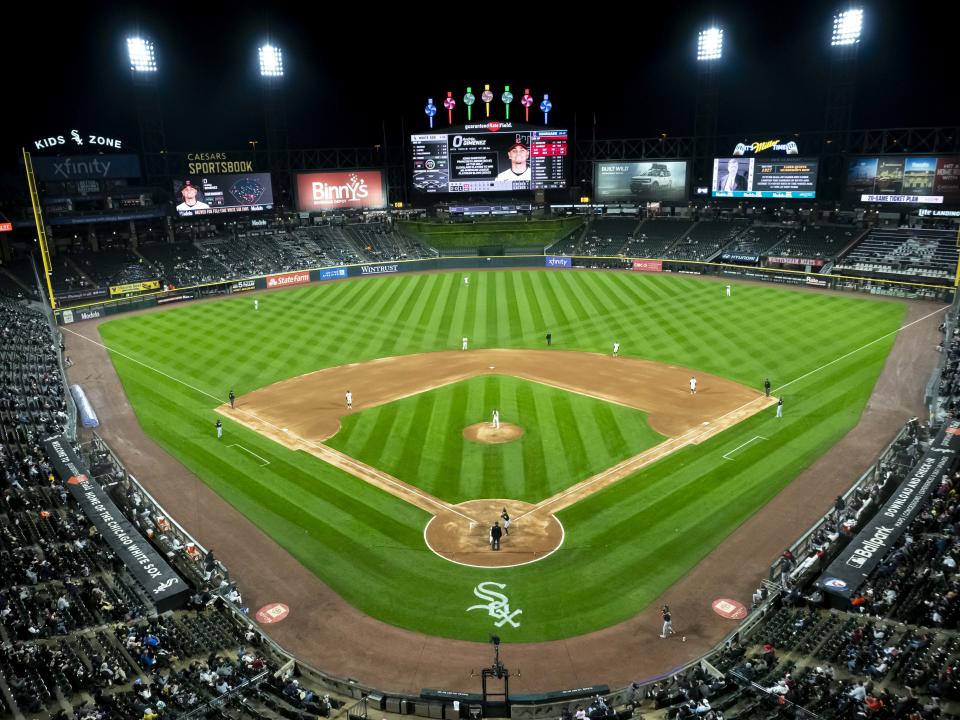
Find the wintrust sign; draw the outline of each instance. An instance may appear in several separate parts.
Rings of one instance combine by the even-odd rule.
[[[301,212],[319,212],[347,208],[381,209],[387,206],[383,185],[383,176],[380,170],[364,171],[311,173],[297,174],[298,207]]]

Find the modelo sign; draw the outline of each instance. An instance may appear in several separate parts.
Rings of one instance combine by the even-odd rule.
[[[387,208],[386,194],[384,190],[382,171],[377,170],[366,170],[362,171],[330,172],[297,173],[297,188],[298,210],[302,212],[321,212],[347,208],[378,209]]]
[[[303,272],[293,272],[267,276],[266,281],[268,289],[284,287],[310,283],[310,274],[307,270]]]

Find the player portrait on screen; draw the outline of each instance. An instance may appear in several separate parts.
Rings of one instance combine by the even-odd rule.
[[[727,162],[726,172],[718,172],[718,177],[716,191],[721,191],[725,192],[734,191],[741,191],[747,189],[747,181],[745,175],[741,173],[740,161],[736,158],[730,158]],[[744,165],[743,169],[745,173],[748,168],[748,161]]]
[[[528,162],[530,153],[528,145],[529,141],[522,136],[518,135],[516,141],[507,149],[507,158],[510,163],[508,167],[497,175],[496,182],[513,181],[520,181],[531,182],[531,170]]]
[[[198,199],[198,191],[191,180],[186,180],[180,191],[183,201],[175,208],[179,212],[206,209],[211,208],[208,204]]]

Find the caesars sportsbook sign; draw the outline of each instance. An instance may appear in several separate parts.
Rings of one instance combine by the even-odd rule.
[[[380,170],[359,170],[355,171],[298,173],[296,177],[297,197],[297,207],[300,212],[320,212],[347,208],[368,209],[381,209],[387,207],[387,199],[384,187],[383,174]]]

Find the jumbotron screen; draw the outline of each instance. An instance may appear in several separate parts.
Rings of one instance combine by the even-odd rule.
[[[886,157],[865,157],[850,159],[845,189],[848,197],[858,202],[915,204],[960,205],[960,156],[890,156]]]
[[[566,130],[531,129],[513,126],[509,123],[491,123],[465,127],[462,132],[453,130],[411,136],[413,164],[413,188],[420,193],[465,193],[560,189],[567,187],[568,134]]]
[[[684,201],[687,196],[687,161],[601,161],[596,164],[594,186],[596,199],[606,201]]]
[[[757,158],[734,157],[714,159],[711,191],[712,197],[719,198],[815,199],[816,195],[818,160],[789,157]]]
[[[238,174],[193,176],[174,181],[174,199],[176,212],[182,217],[189,217],[227,213],[256,212],[273,209],[273,200],[271,178],[269,173]]]

